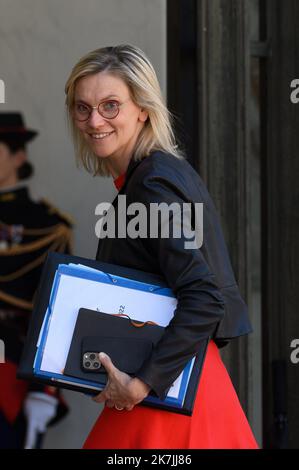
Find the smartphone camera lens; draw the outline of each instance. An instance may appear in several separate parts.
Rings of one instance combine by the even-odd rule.
[[[93,366],[95,367],[93,368],[99,368],[100,364],[98,362],[94,362]]]
[[[91,365],[92,364],[88,361],[87,360],[84,364],[86,368],[89,368]]]
[[[90,360],[94,361],[96,359],[96,355],[92,353],[91,355],[90,353]]]

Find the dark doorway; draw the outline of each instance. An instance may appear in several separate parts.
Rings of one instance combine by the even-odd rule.
[[[168,0],[167,5],[167,96],[168,106],[175,118],[175,125],[176,133],[190,163],[196,168],[197,166],[198,144],[197,134],[198,124],[197,59],[197,0]]]

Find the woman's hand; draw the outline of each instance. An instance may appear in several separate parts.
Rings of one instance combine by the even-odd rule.
[[[137,378],[132,378],[115,367],[108,355],[104,353],[100,353],[99,358],[101,363],[105,368],[108,375],[108,380],[105,389],[100,394],[93,398],[94,401],[98,403],[104,403],[109,407],[115,407],[119,409],[133,410],[134,406],[143,400],[148,394],[150,390],[149,386]]]

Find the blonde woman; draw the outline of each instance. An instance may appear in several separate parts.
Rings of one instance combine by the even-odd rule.
[[[86,441],[84,448],[256,448],[257,445],[221,358],[218,349],[231,339],[252,332],[247,311],[236,283],[214,205],[202,181],[178,149],[173,132],[169,113],[164,103],[155,71],[145,54],[131,44],[98,49],[86,55],[74,66],[66,85],[66,104],[78,159],[88,171],[100,176],[112,176],[120,195],[126,195],[127,204],[142,203],[148,209],[151,203],[165,203],[169,206],[173,203],[203,203],[204,219],[203,243],[200,248],[186,248],[184,230],[180,238],[162,237],[160,226],[157,237],[151,237],[149,226],[144,237],[130,236],[100,239],[96,258],[99,260],[163,275],[178,299],[174,317],[160,341],[134,378],[117,369],[107,355],[100,356],[109,378],[106,388],[94,400],[106,404],[103,411]],[[171,385],[181,372],[186,364],[196,353],[201,342],[206,338],[210,340],[194,406],[192,417],[138,405],[150,393],[163,399]],[[118,198],[114,202],[117,220]]]

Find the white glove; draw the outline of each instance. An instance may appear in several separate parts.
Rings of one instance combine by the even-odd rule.
[[[56,414],[57,407],[58,403],[58,399],[52,396],[39,392],[30,392],[27,396],[24,403],[24,413],[26,417],[27,421],[27,427],[25,443],[24,449],[31,449],[35,447],[36,440],[39,433],[43,433],[46,431],[47,425]]]

